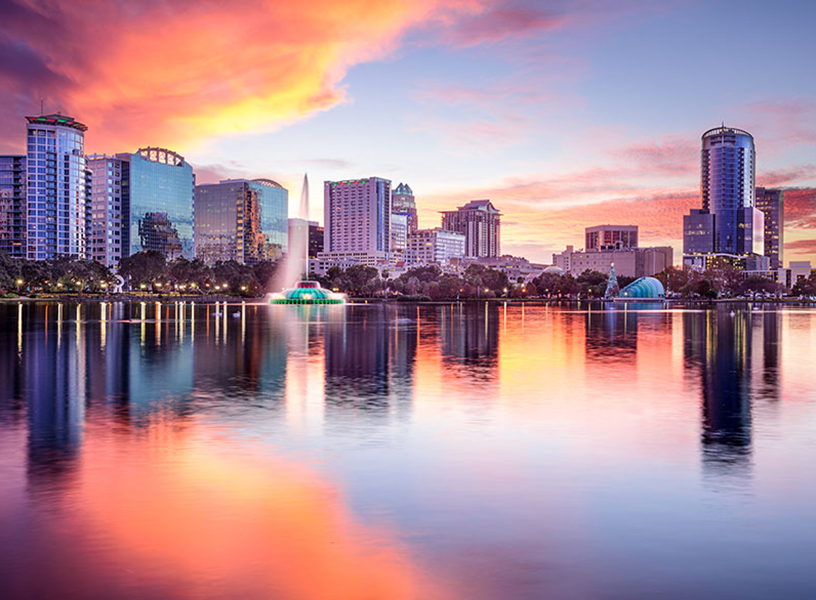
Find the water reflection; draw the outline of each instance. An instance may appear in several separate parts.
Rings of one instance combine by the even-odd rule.
[[[803,528],[802,541],[778,519],[780,498],[752,507],[773,526],[758,527],[705,511],[707,498],[737,483],[754,494],[793,487],[773,480],[791,466],[779,458],[778,429],[782,406],[812,423],[811,404],[791,402],[799,367],[781,364],[787,351],[806,363],[816,359],[810,337],[813,315],[725,306],[703,311],[667,311],[661,306],[524,307],[497,303],[299,307],[240,304],[60,304],[32,302],[0,305],[0,545],[10,559],[0,562],[0,579],[15,597],[67,597],[428,598],[640,597],[643,591],[682,586],[685,597],[719,596],[734,589],[744,598],[769,590],[714,571],[723,543],[731,549],[729,573],[740,571],[752,553],[765,560],[768,586],[785,574],[808,590],[804,572],[785,573],[804,551],[810,518],[802,511],[812,487],[798,479],[800,503],[788,508]],[[795,545],[789,553],[761,554],[779,540]],[[813,459],[813,451],[799,444],[795,451]]]

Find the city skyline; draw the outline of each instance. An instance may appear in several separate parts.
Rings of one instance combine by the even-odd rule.
[[[10,2],[0,40],[5,67],[0,72],[0,97],[6,107],[0,153],[22,152],[24,116],[38,113],[41,97],[46,112],[63,111],[89,125],[85,152],[114,154],[153,145],[174,149],[196,167],[197,183],[217,183],[220,179],[270,177],[295,191],[305,170],[318,182],[375,173],[393,181],[410,181],[416,196],[421,228],[439,226],[438,212],[477,198],[489,198],[503,210],[502,252],[541,261],[581,239],[586,223],[638,223],[644,243],[673,246],[677,257],[682,253],[682,215],[699,204],[699,133],[722,123],[750,131],[757,143],[757,186],[801,189],[785,192],[785,260],[816,259],[813,235],[816,176],[816,88],[802,73],[815,44],[806,32],[815,9],[801,2],[782,11],[756,3],[596,3],[452,2],[345,4],[339,11],[317,1],[303,7],[239,2],[226,9],[200,3],[148,4],[135,11],[115,2],[92,14],[58,1],[48,18],[19,2]],[[716,70],[708,67],[705,45],[693,43],[714,36],[725,46],[747,37],[758,41],[774,30],[786,32],[760,52],[720,54]],[[94,36],[94,43],[78,44],[79,36],[100,24],[117,24],[120,37]],[[249,28],[266,32],[264,40],[241,46],[229,41]],[[319,206],[313,205],[310,219],[323,221]],[[144,62],[163,66],[145,70]]]

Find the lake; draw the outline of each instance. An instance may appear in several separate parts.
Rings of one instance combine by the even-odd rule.
[[[691,308],[620,304],[506,305],[501,303],[385,304],[310,307],[245,304],[0,303],[0,598],[481,599],[816,598],[816,310],[751,304]]]

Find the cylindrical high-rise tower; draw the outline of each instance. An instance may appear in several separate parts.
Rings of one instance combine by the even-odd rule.
[[[751,253],[750,242],[753,233],[746,230],[746,221],[751,224],[751,214],[755,204],[755,150],[753,137],[746,131],[723,126],[706,131],[702,137],[701,166],[701,193],[704,210],[714,215],[714,252],[732,254]]]

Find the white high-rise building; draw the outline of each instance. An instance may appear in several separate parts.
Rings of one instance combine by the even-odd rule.
[[[88,236],[88,257],[110,267],[117,265],[120,259],[129,256],[130,245],[129,234],[129,161],[106,155],[91,155],[86,157],[87,166],[92,171],[91,202],[92,222]]]

